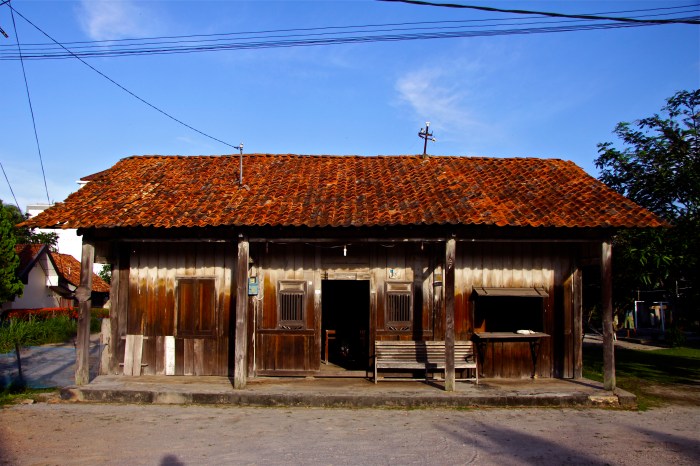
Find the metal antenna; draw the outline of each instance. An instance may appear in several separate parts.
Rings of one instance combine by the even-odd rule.
[[[240,153],[239,158],[239,185],[243,186],[243,156],[242,158],[243,152],[243,143],[238,144],[240,145],[234,147],[234,148],[239,149]]]
[[[437,142],[433,135],[429,130],[430,122],[426,122],[425,128],[421,128],[420,132],[417,134],[420,138],[424,139],[424,144],[423,157],[425,158],[427,155],[427,144],[429,139],[432,142]]]

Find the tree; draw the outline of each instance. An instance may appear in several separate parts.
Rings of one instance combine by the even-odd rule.
[[[28,219],[28,215],[23,215],[19,209],[15,205],[4,204],[4,206],[0,200],[0,204],[4,208],[9,215],[14,226],[15,224],[14,233],[16,240],[16,244],[46,244],[52,247],[56,246],[58,238],[57,234],[53,232],[48,233],[42,232],[37,232],[32,228],[15,226]]]
[[[23,292],[23,284],[17,275],[17,269],[19,265],[19,258],[15,252],[16,239],[12,212],[0,201],[0,304],[11,300]]]
[[[106,283],[111,284],[112,266],[111,264],[104,264],[98,273],[98,274]]]
[[[634,290],[666,289],[671,297],[686,298],[687,311],[698,315],[700,269],[699,248],[697,239],[700,228],[700,90],[678,92],[669,99],[659,114],[630,123],[619,123],[613,132],[623,142],[620,150],[610,142],[599,144],[596,165],[601,171],[600,180],[612,188],[655,213],[673,226],[669,228],[622,231],[614,240],[614,270],[616,285],[616,303],[621,304],[631,297]]]

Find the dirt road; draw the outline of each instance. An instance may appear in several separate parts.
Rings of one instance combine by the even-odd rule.
[[[564,409],[412,410],[356,410],[305,408],[251,408],[200,406],[57,404],[39,403],[0,409],[0,463],[16,465],[62,465],[129,464],[140,465],[261,464],[477,464],[487,465],[598,464],[632,465],[661,464],[687,465],[700,463],[700,407],[673,406],[640,412],[594,409],[582,410]]]

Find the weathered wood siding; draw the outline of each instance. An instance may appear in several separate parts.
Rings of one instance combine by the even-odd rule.
[[[122,259],[119,271],[119,302],[122,312],[117,312],[115,318],[118,324],[120,340],[127,334],[144,335],[142,363],[144,375],[164,375],[166,370],[165,336],[175,336],[175,375],[228,375],[232,369],[229,362],[230,321],[234,284],[233,272],[236,258],[234,245],[222,242],[142,242],[124,244],[122,256],[128,255],[128,261]],[[184,332],[182,322],[178,333],[178,302],[187,303],[192,297],[182,297],[178,300],[178,279],[204,279],[213,284],[214,295],[212,299],[214,309],[211,323],[206,330],[198,333],[192,331]],[[123,343],[118,346],[120,361],[124,358]],[[203,291],[210,290],[210,286],[202,286]]]
[[[375,340],[445,340],[444,278],[445,242],[398,242],[349,244],[344,256],[342,243],[278,242],[251,241],[249,276],[258,278],[259,294],[248,297],[248,375],[313,375],[320,370],[322,342],[323,280],[363,280],[369,282],[369,355],[371,359]],[[232,242],[135,242],[121,244],[116,255],[115,266],[113,329],[116,353],[111,369],[113,374],[124,357],[124,335],[130,334],[144,335],[143,356],[143,374],[165,374],[165,336],[174,336],[176,342],[175,373],[185,375],[230,375],[233,371],[233,306],[235,302],[236,243]],[[584,247],[576,243],[456,241],[454,339],[470,340],[475,330],[474,313],[474,287],[543,287],[549,295],[542,302],[543,314],[541,330],[552,336],[543,341],[539,352],[538,373],[539,377],[581,377],[580,339],[581,275],[576,265]],[[178,280],[188,278],[213,280],[215,290],[213,331],[189,335],[178,334]],[[532,365],[529,344],[509,342],[485,345],[481,365],[486,377],[522,378],[531,376]],[[411,328],[407,330],[390,329],[387,323],[386,295],[388,284],[411,285],[413,318]],[[304,323],[295,328],[280,326],[278,311],[279,286],[282,282],[304,284]]]
[[[574,261],[578,246],[571,243],[518,242],[514,243],[496,242],[457,242],[456,307],[455,311],[456,339],[467,339],[472,336],[475,301],[473,291],[474,287],[543,287],[549,296],[543,299],[543,331],[552,337],[542,340],[538,360],[538,377],[574,377],[575,352],[573,333],[573,298],[574,282],[572,278]],[[484,345],[481,363],[483,374],[487,377],[518,378],[530,377],[532,372],[532,361],[529,343],[520,342],[500,342]]]
[[[257,243],[251,253],[254,259],[253,274],[257,276],[260,284],[260,295],[252,299],[251,305],[255,308],[255,374],[260,375],[287,374],[312,374],[320,370],[321,340],[322,280],[369,280],[371,292],[367,298],[370,304],[370,334],[368,340],[431,340],[435,332],[433,285],[434,262],[429,251],[438,250],[440,246],[415,243],[372,244],[350,245],[346,247],[347,254],[343,255],[343,245]],[[385,291],[387,282],[409,282],[413,290],[413,325],[410,331],[393,331],[385,329]],[[298,280],[306,283],[305,307],[306,321],[303,329],[292,330],[280,328],[278,320],[278,284],[285,280]],[[374,350],[369,347],[370,358]]]
[[[255,258],[254,274],[259,276],[261,293],[250,302],[255,309],[255,361],[251,365],[257,375],[290,374],[312,374],[320,369],[322,336],[321,332],[322,280],[370,280],[370,340],[445,340],[445,325],[443,279],[444,243],[405,243],[373,243],[347,246],[347,255],[343,256],[343,245],[258,243],[252,253]],[[514,242],[470,242],[458,241],[457,246],[455,289],[455,339],[468,341],[474,332],[474,287],[543,287],[549,295],[542,300],[542,330],[552,336],[542,341],[538,354],[538,377],[575,377],[579,341],[574,337],[575,311],[574,300],[581,287],[574,277],[574,265],[578,246],[572,243]],[[532,361],[529,343],[503,342],[484,346],[482,366],[486,377],[521,378],[532,376]],[[292,330],[279,328],[277,301],[279,283],[284,280],[302,280],[306,286],[305,305],[306,321],[303,329]],[[385,304],[387,282],[411,283],[413,297],[413,324],[409,332],[387,329]],[[369,348],[370,358],[374,348]]]
[[[314,247],[299,243],[291,245],[277,244],[256,244],[251,247],[251,257],[254,263],[251,274],[258,277],[260,288],[260,294],[250,300],[255,314],[255,365],[258,375],[281,373],[296,373],[301,374],[312,373],[319,370],[320,362],[320,311],[317,312],[314,302],[317,290],[321,292],[316,263],[316,252]],[[283,329],[279,327],[277,303],[279,282],[286,280],[293,280],[305,283],[304,312],[305,321],[302,329],[296,330]]]

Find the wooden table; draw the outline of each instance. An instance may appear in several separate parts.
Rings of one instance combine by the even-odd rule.
[[[478,348],[480,361],[484,361],[483,356],[483,346],[491,342],[492,344],[496,342],[526,342],[530,344],[531,355],[533,363],[533,369],[532,378],[537,378],[537,363],[540,345],[543,338],[550,338],[549,334],[538,332],[527,334],[521,334],[514,332],[482,332],[480,333],[474,333],[473,336]]]

